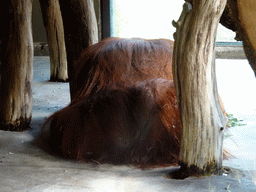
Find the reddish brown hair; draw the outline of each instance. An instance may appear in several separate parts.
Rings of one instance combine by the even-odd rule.
[[[173,42],[169,40],[117,39],[119,38],[109,38],[89,47],[82,54],[76,65],[75,84],[76,95],[70,104],[65,108],[51,116],[46,122],[50,122],[50,135],[49,144],[51,149],[56,152],[60,153],[69,158],[84,160],[92,159],[100,162],[121,163],[129,163],[141,165],[151,164],[158,165],[177,162],[180,148],[181,130],[179,114],[177,106],[174,86],[172,80],[172,60]]]

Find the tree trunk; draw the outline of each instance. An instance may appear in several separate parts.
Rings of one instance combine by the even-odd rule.
[[[227,5],[223,14],[220,22],[226,27],[234,31],[237,35],[236,39],[242,41],[243,41],[244,50],[246,55],[253,70],[256,77],[256,37],[255,33],[256,27],[256,19],[255,21],[256,13],[256,5],[254,0],[228,0]]]
[[[40,0],[40,2],[44,23],[46,30],[48,43],[50,55],[50,70],[51,74],[50,75],[50,79],[51,81],[55,81],[66,82],[68,79],[67,63],[66,54],[66,50],[64,36],[64,32],[62,18],[60,10],[59,1],[57,0]]]
[[[218,98],[215,69],[215,41],[218,22],[225,6],[227,0],[191,0],[189,4],[188,0],[184,5],[183,11],[177,23],[173,22],[177,29],[175,34],[174,57],[174,63],[173,70],[177,97],[183,130],[182,135],[180,158],[181,170],[178,172],[184,175],[177,174],[176,177],[181,177],[196,174],[205,175],[220,170],[222,163],[223,130],[226,126],[226,118],[221,109]]]
[[[96,19],[97,19],[98,35],[98,41],[101,41],[102,37],[101,22],[101,0],[94,0],[94,4]]]
[[[32,115],[32,90],[33,72],[32,74],[33,66],[33,48],[31,24],[32,6],[31,0],[15,0],[11,1],[1,1],[0,6],[0,14],[2,19],[0,36],[1,40],[0,61],[1,59],[0,68],[1,77],[0,90],[0,112],[1,128],[2,130],[21,131],[28,129]]]
[[[92,0],[59,0],[63,20],[65,37],[65,41],[67,53],[68,69],[68,74],[70,83],[70,87],[71,99],[73,99],[77,91],[75,85],[73,85],[75,70],[75,64],[79,57],[82,51],[90,45],[98,42],[98,34],[97,23],[93,4]],[[84,74],[85,76],[88,74]],[[83,83],[85,82],[80,82]]]

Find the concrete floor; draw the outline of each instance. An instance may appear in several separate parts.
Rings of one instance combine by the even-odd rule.
[[[21,133],[0,131],[0,192],[27,191],[108,191],[145,191],[149,192],[162,191],[229,191],[256,191],[256,85],[256,81],[252,72],[246,60],[217,60],[217,73],[219,92],[225,105],[226,111],[243,120],[246,125],[230,128],[229,131],[230,136],[224,141],[224,147],[230,151],[236,158],[224,161],[224,166],[228,166],[232,168],[232,174],[226,175],[217,175],[201,178],[191,177],[184,180],[172,180],[165,177],[167,173],[178,168],[173,167],[143,170],[128,166],[98,165],[67,160],[51,155],[37,145],[36,138],[40,132],[41,126],[47,117],[52,113],[66,106],[69,102],[69,88],[68,83],[61,83],[49,82],[49,57],[44,56],[40,57],[35,57],[33,94],[34,96],[33,117],[31,125],[32,129],[28,131]]]

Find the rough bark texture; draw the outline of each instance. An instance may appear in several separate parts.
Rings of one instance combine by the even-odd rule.
[[[178,103],[180,112],[182,125],[183,129],[180,155],[181,171],[185,171],[188,175],[193,174],[205,174],[214,172],[220,169],[222,165],[223,130],[226,125],[226,119],[220,108],[217,91],[215,68],[215,39],[217,27],[219,20],[226,3],[226,0],[214,0],[210,1],[206,0],[191,0],[189,4],[188,0],[184,5],[184,8],[179,20],[177,23],[173,23],[177,28],[175,36],[174,55],[174,65],[173,70]]]
[[[227,3],[225,10],[221,18],[220,22],[226,27],[234,31],[237,35],[236,39],[242,41],[243,41],[244,50],[246,55],[253,70],[256,76],[256,39],[255,37],[256,23],[255,19],[256,15],[256,5],[254,0],[228,0]]]
[[[93,0],[67,0],[63,1],[59,1],[62,14],[63,22],[64,26],[65,40],[67,54],[68,68],[68,73],[70,84],[71,100],[77,91],[73,84],[74,77],[75,71],[75,64],[82,51],[90,45],[94,44],[94,43],[98,42],[98,36],[97,23],[94,9]],[[88,74],[84,74],[85,76]]]
[[[32,114],[32,86],[33,52],[33,48],[31,24],[32,5],[31,0],[14,0],[10,1],[2,1],[0,4],[0,14],[2,19],[0,36],[1,40],[0,59],[1,60],[0,67],[1,78],[0,89],[0,115],[1,129],[6,130],[19,131],[28,130]]]
[[[53,81],[57,81],[64,82],[68,80],[67,61],[66,54],[66,50],[64,36],[64,32],[62,18],[60,9],[59,2],[58,0],[40,0],[40,2],[44,23],[44,25],[46,29],[48,45],[49,46],[50,60],[50,72],[51,72],[50,76],[50,80]]]

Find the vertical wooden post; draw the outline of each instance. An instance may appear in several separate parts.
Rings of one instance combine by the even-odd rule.
[[[67,65],[66,50],[64,36],[64,32],[62,18],[60,9],[59,2],[58,0],[40,0],[40,3],[43,17],[44,25],[46,29],[48,45],[49,46],[50,60],[50,69],[51,74],[50,75],[50,79],[51,81],[55,81],[66,82],[68,79],[68,72]]]
[[[0,36],[0,72],[1,76],[0,85],[0,114],[1,130],[22,131],[28,129],[32,115],[32,90],[33,72],[32,74],[33,66],[33,45],[31,25],[32,5],[31,0],[13,0],[11,1],[1,1],[0,6],[0,13],[2,20]]]
[[[64,26],[65,40],[67,54],[68,68],[68,73],[70,85],[71,100],[73,99],[77,91],[75,85],[73,84],[75,71],[75,64],[79,57],[82,51],[90,45],[98,42],[98,33],[97,24],[93,2],[92,0],[59,0],[63,21]],[[85,76],[88,74],[84,74]],[[83,83],[85,82],[80,82]]]
[[[178,22],[172,22],[177,29],[175,34],[174,55],[173,59],[174,63],[173,70],[177,97],[183,130],[182,136],[180,156],[181,172],[187,176],[195,174],[205,174],[212,173],[219,170],[222,165],[222,156],[223,134],[227,121],[221,110],[218,99],[215,69],[215,42],[217,27],[221,15],[226,4],[226,0],[187,0],[184,5],[182,13]]]
[[[101,15],[101,0],[94,0],[95,13],[97,21],[98,33],[98,41],[101,41],[102,37],[102,28],[101,24],[102,26]]]

